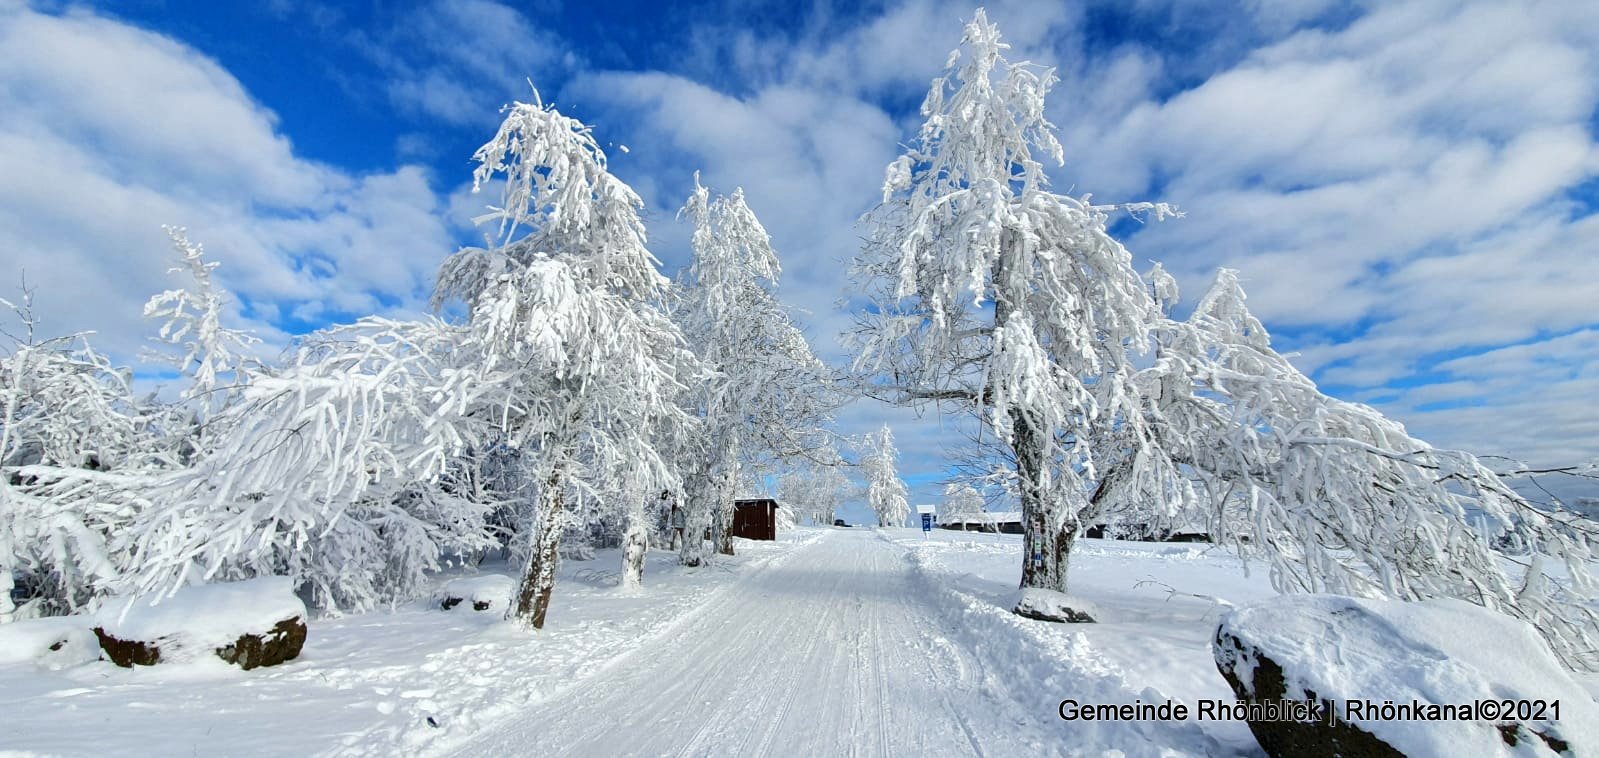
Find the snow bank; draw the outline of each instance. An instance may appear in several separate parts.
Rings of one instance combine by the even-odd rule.
[[[262,577],[245,581],[184,587],[171,596],[145,596],[113,599],[104,605],[97,618],[97,625],[111,636],[125,640],[154,641],[168,639],[178,642],[182,648],[211,649],[231,644],[243,635],[263,633],[284,619],[308,617],[303,602],[295,595],[291,580],[286,577]]]
[[[433,597],[447,611],[462,602],[468,603],[473,610],[501,612],[507,610],[516,583],[512,577],[501,574],[485,574],[476,576],[457,578],[446,583]]]
[[[52,669],[57,669],[99,659],[100,646],[91,629],[91,618],[83,616],[68,616],[25,620],[0,624],[0,665],[35,662]]]
[[[1217,631],[1217,667],[1232,672],[1254,693],[1264,656],[1282,668],[1287,699],[1307,699],[1307,692],[1333,702],[1335,715],[1408,755],[1547,755],[1551,752],[1541,739],[1525,738],[1515,747],[1506,745],[1494,725],[1484,720],[1431,721],[1375,718],[1364,709],[1351,713],[1343,704],[1355,700],[1410,706],[1414,702],[1439,705],[1512,700],[1560,702],[1559,721],[1524,720],[1534,731],[1570,743],[1573,754],[1599,754],[1599,706],[1560,664],[1536,629],[1519,620],[1453,599],[1412,602],[1368,600],[1329,595],[1292,595],[1251,603],[1228,614]],[[1517,721],[1513,714],[1499,719],[1500,723]]]
[[[1019,543],[1007,535],[995,535],[1005,542],[967,545],[940,540],[927,541],[917,537],[896,541],[906,549],[912,576],[958,638],[941,642],[972,651],[984,665],[987,692],[1014,701],[1025,714],[1053,714],[1064,696],[1086,703],[1109,704],[1159,703],[1171,699],[1169,694],[1146,684],[1146,677],[1111,660],[1089,640],[1086,632],[1099,625],[1045,623],[1017,616],[1005,598],[1018,598],[1014,590],[997,597],[971,592],[975,556],[1003,555],[1007,570],[1019,569]],[[1193,721],[1094,721],[1060,722],[1063,755],[1121,755],[1135,758],[1225,754],[1226,747]],[[1033,601],[1099,612],[1097,608],[1077,596],[1045,591],[1026,593]],[[966,554],[966,547],[980,552]]]

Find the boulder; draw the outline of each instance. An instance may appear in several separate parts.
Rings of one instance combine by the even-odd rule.
[[[460,578],[449,581],[433,596],[441,609],[450,610],[465,603],[473,610],[482,612],[495,611],[503,613],[507,608],[515,583],[511,577],[497,574],[486,574],[477,576]]]
[[[1013,610],[1017,615],[1042,621],[1074,623],[1093,623],[1095,610],[1092,605],[1085,600],[1054,591],[1036,588],[1024,588]]]
[[[296,617],[281,620],[264,634],[243,634],[231,644],[215,650],[217,656],[248,671],[256,667],[277,665],[297,657],[305,642],[308,630],[303,618]]]
[[[207,653],[245,669],[281,664],[298,656],[307,638],[306,611],[287,577],[264,577],[245,581],[185,587],[170,596],[150,596],[113,599],[102,608],[94,632],[106,657],[118,666],[153,665],[164,662],[188,661]]]
[[[126,668],[131,668],[136,665],[153,666],[162,661],[160,646],[165,640],[156,640],[146,641],[134,639],[122,639],[108,632],[102,627],[97,626],[93,630],[105,657],[116,665]]]
[[[1599,706],[1562,666],[1537,631],[1523,621],[1453,599],[1412,602],[1361,599],[1328,595],[1291,595],[1238,607],[1221,620],[1212,646],[1217,667],[1240,701],[1310,701],[1321,706],[1308,720],[1249,720],[1249,728],[1270,756],[1342,756],[1346,758],[1417,755],[1599,755]],[[1484,721],[1474,702],[1560,701],[1558,719],[1550,706],[1537,719],[1513,713]]]

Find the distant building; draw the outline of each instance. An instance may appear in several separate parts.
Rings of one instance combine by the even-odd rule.
[[[1213,541],[1206,526],[1202,524],[1186,524],[1168,528],[1163,528],[1141,523],[1119,523],[1115,524],[1093,524],[1082,533],[1085,538],[1156,542],[1201,542],[1208,543]]]
[[[978,513],[951,517],[939,523],[939,528],[951,530],[1011,534],[1023,534],[1021,516],[1020,512],[982,512]]]

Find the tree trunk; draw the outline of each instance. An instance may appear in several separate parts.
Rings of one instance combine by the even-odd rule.
[[[647,537],[643,522],[642,514],[630,514],[628,528],[624,538],[623,567],[623,588],[636,588],[641,585],[644,567],[644,560],[647,550]]]
[[[668,528],[670,536],[670,542],[669,549],[673,552],[680,552],[682,548],[686,515],[678,502],[674,500],[670,507],[668,519]]]
[[[536,522],[527,565],[522,578],[517,604],[509,616],[534,629],[543,629],[552,591],[559,558],[558,554],[562,532],[559,517],[564,504],[564,472],[558,468],[549,478],[543,491],[538,494],[541,506]]]
[[[736,510],[737,469],[729,466],[729,471],[725,474],[718,500],[720,505],[718,510],[717,553],[724,555],[734,555],[732,528]]]
[[[710,475],[702,469],[690,473],[686,479],[681,506],[684,517],[683,535],[679,550],[679,565],[697,567],[704,563],[704,543],[705,533],[710,524],[710,505],[715,499]]]
[[[1024,411],[1013,411],[1016,422],[1014,428],[1014,450],[1016,454],[1024,534],[1024,560],[1021,587],[1043,589],[1063,593],[1067,592],[1067,571],[1070,551],[1077,532],[1076,514],[1058,512],[1071,507],[1044,493],[1042,484],[1044,476],[1043,433],[1030,415]]]

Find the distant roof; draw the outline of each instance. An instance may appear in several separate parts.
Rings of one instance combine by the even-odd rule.
[[[990,524],[1007,523],[1021,523],[1021,512],[982,512],[975,514],[940,519],[945,524],[953,523]]]

